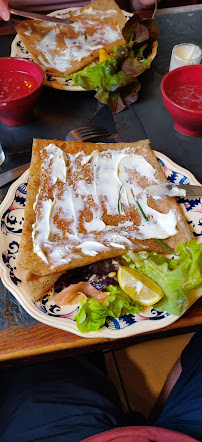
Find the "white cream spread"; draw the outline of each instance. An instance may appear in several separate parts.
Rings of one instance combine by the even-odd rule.
[[[147,195],[138,183],[138,178],[144,178],[145,185],[158,183],[155,174],[155,170],[146,160],[143,156],[131,153],[131,148],[127,146],[121,150],[108,150],[100,152],[96,150],[89,155],[79,151],[76,155],[64,152],[52,143],[44,149],[41,180],[41,184],[33,208],[36,213],[36,221],[32,227],[32,237],[34,250],[43,261],[50,264],[53,268],[75,258],[79,258],[85,255],[90,256],[95,256],[101,252],[113,249],[129,249],[133,247],[132,239],[143,239],[156,238],[163,239],[176,234],[177,217],[173,209],[165,214],[151,208],[148,204]],[[149,221],[147,222],[141,214],[137,206],[137,199]],[[140,219],[140,225],[135,225],[132,220],[135,212]],[[118,226],[114,220],[114,216],[118,221]]]
[[[67,171],[64,152],[59,148],[53,144],[51,143],[50,145],[46,147],[46,150],[49,155],[48,156],[48,157],[42,166],[43,170],[51,170],[51,180],[54,185],[57,181],[60,181],[64,183],[66,183],[67,173]]]
[[[82,59],[89,56],[95,50],[103,47],[123,38],[120,29],[118,25],[109,26],[109,24],[96,20],[93,16],[98,13],[91,8],[88,8],[87,17],[83,23],[79,20],[69,25],[68,32],[63,32],[63,26],[54,24],[50,26],[51,28],[49,32],[43,37],[37,45],[37,50],[39,51],[38,58],[39,60],[44,66],[56,69],[61,72],[64,72],[71,68],[72,63],[78,62]],[[111,11],[104,11],[99,17],[100,19],[117,14],[117,11],[109,10]],[[94,21],[90,20],[91,15]]]
[[[86,14],[89,15],[95,15],[95,16],[99,14],[99,18],[102,19],[103,19],[112,15],[117,14],[117,12],[118,11],[110,9],[112,10],[103,11],[95,9],[91,6],[88,8],[86,8],[83,12],[82,10],[82,15]],[[74,16],[78,16],[81,15],[81,12],[79,8],[78,10],[73,12]]]
[[[178,187],[179,186],[173,186],[175,187],[170,188],[172,189],[166,190],[166,195],[171,196],[186,196],[186,190]]]
[[[45,242],[50,239],[51,227],[51,213],[55,202],[49,199],[45,201],[44,200],[42,206],[42,210],[41,211],[39,206],[40,216],[36,221],[34,225],[33,223],[32,230],[32,236],[34,252],[43,260],[47,263],[48,263],[48,261],[44,253],[43,248],[43,242]],[[34,210],[37,210],[37,203],[39,195],[37,195],[36,203],[33,205]]]
[[[94,241],[88,241],[84,240],[78,247],[77,245],[78,250],[80,248],[83,254],[91,256],[95,256],[100,252],[107,250],[107,247],[104,245],[98,242]]]

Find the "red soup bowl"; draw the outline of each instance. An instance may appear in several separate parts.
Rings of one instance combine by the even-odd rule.
[[[185,135],[192,136],[202,136],[202,65],[188,65],[172,70],[166,74],[161,83],[161,93],[164,105],[173,119],[176,130]]]
[[[0,121],[9,126],[17,126],[25,123],[32,119],[34,106],[42,91],[44,76],[42,68],[35,63],[27,59],[10,57],[0,58]]]

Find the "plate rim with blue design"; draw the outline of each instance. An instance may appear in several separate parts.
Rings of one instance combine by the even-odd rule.
[[[47,325],[64,330],[82,337],[93,338],[121,338],[161,329],[175,322],[179,317],[163,312],[157,312],[152,308],[148,308],[138,314],[132,315],[126,315],[122,318],[107,318],[106,326],[96,332],[82,333],[79,331],[74,320],[74,316],[77,306],[60,307],[55,305],[51,299],[45,297],[40,301],[34,303],[27,295],[23,288],[15,270],[14,260],[15,261],[21,235],[26,191],[26,185],[29,173],[28,169],[20,178],[11,185],[6,196],[0,206],[0,272],[2,281],[5,286],[17,300],[27,313],[37,320]],[[172,182],[179,183],[200,185],[192,173],[185,169],[175,163],[162,153],[154,151],[158,159],[161,164],[168,179]],[[202,199],[188,200],[184,198],[178,198],[187,219],[190,224],[194,225],[194,233],[198,242],[202,242]],[[202,289],[194,290],[190,299],[189,308],[202,294]],[[9,221],[6,225],[5,218]],[[197,222],[199,228],[196,229]],[[15,220],[19,217],[18,221]]]

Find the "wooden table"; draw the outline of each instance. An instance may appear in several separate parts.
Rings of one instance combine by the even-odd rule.
[[[187,7],[164,10],[159,11],[156,19],[161,32],[159,40],[158,54],[152,65],[151,69],[141,76],[142,87],[138,102],[119,114],[113,115],[106,106],[99,104],[94,98],[94,92],[68,92],[45,88],[35,111],[35,119],[28,124],[18,127],[8,127],[0,123],[0,139],[6,154],[6,160],[1,168],[2,172],[29,161],[31,154],[32,138],[65,139],[66,134],[73,128],[89,123],[103,125],[115,134],[117,141],[137,141],[141,139],[149,138],[154,149],[165,154],[178,164],[192,172],[198,180],[202,180],[202,137],[196,138],[186,137],[175,131],[172,120],[163,105],[160,92],[160,82],[168,70],[172,47],[177,43],[190,42],[198,44],[202,43],[202,6],[198,5],[194,7]],[[191,332],[202,327],[202,304],[201,300],[194,304],[185,315],[173,324],[162,330],[119,340],[81,338],[75,335],[41,324],[28,315],[0,282],[0,358],[1,364],[28,360],[32,357],[52,357],[79,352],[93,351],[99,349],[109,350],[126,346],[149,339],[158,338],[180,333]],[[0,35],[0,56],[9,56],[13,35]],[[0,192],[1,201],[9,188],[6,185]]]

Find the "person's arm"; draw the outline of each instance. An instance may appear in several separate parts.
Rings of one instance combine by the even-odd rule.
[[[132,10],[137,11],[144,9],[147,9],[151,7],[155,4],[155,0],[131,0],[131,6]],[[8,0],[0,0],[0,18],[1,18],[6,21],[8,21],[10,18],[10,14],[8,6]]]
[[[1,18],[6,21],[9,21],[10,17],[10,14],[8,6],[8,0],[0,0],[0,18]]]
[[[155,0],[131,0],[131,7],[133,11],[138,11],[146,9],[152,8],[155,3]]]

